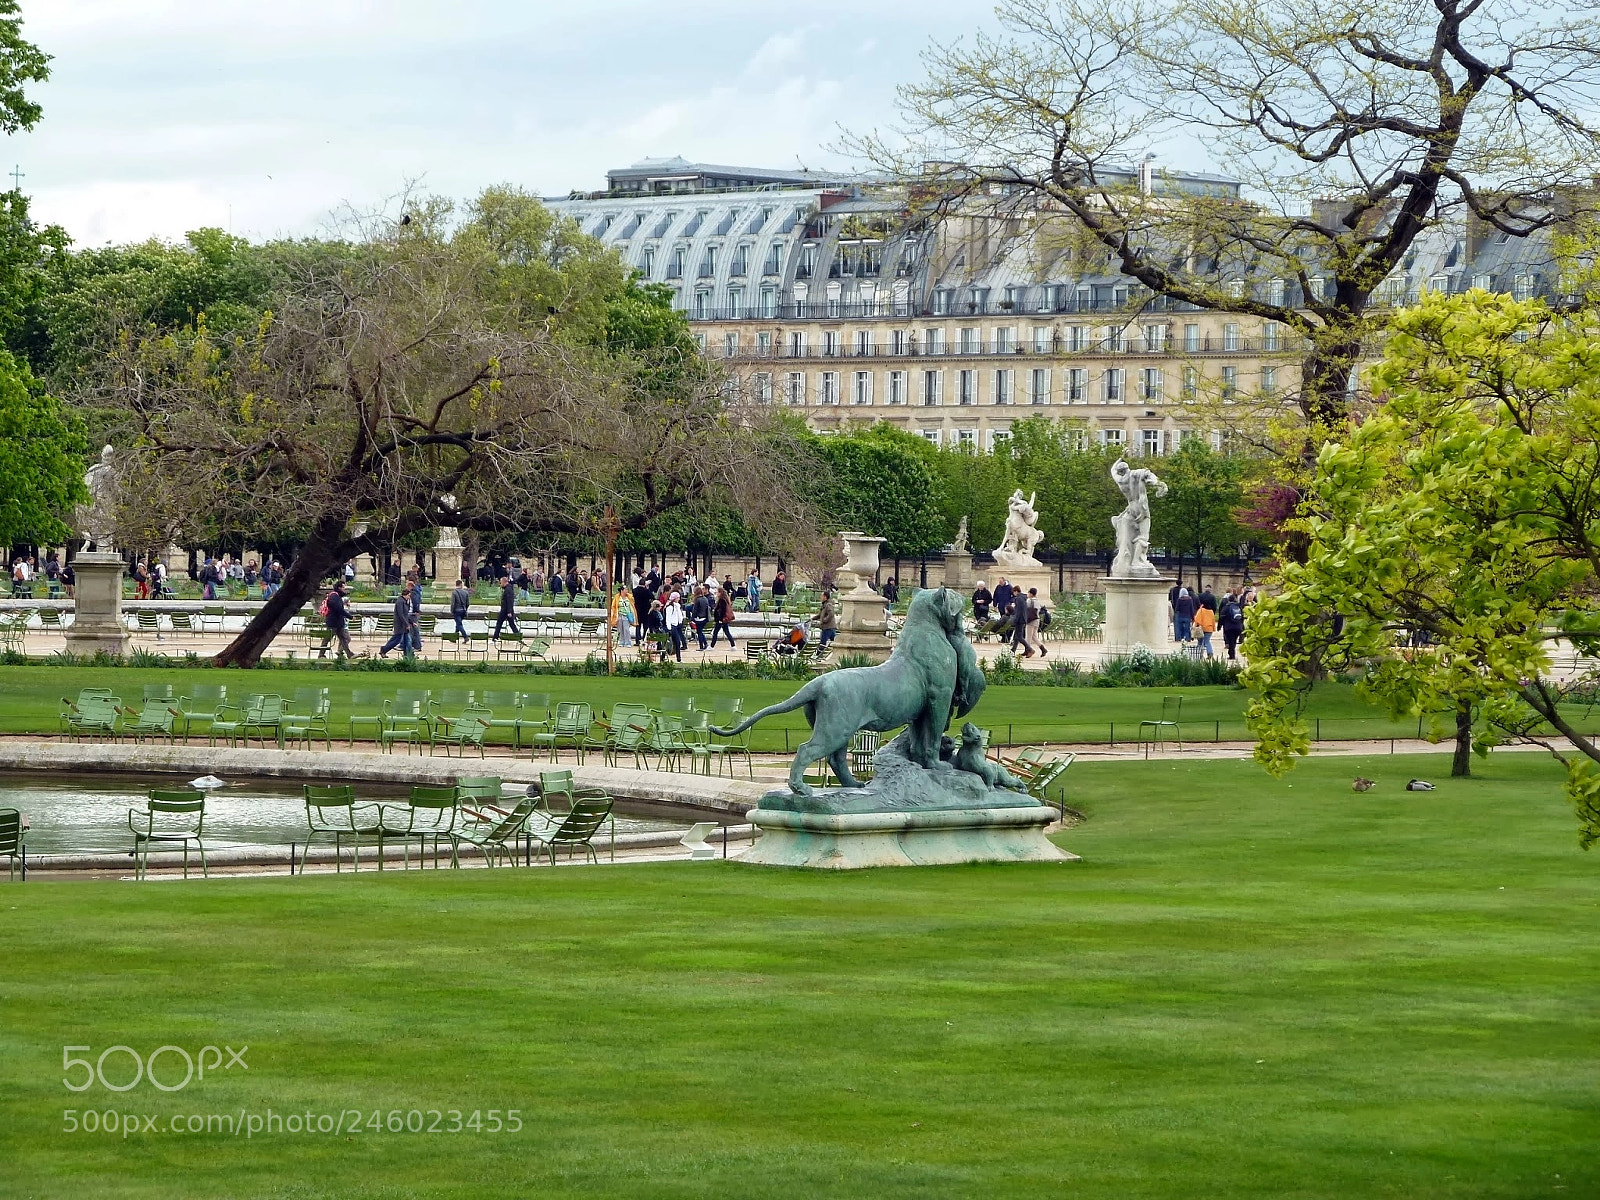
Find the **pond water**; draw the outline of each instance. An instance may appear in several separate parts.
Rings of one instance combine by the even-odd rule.
[[[152,776],[64,775],[17,779],[0,782],[0,808],[20,808],[31,824],[26,841],[30,854],[122,852],[133,845],[127,817],[130,808],[143,811],[150,788],[187,786],[188,780]],[[242,780],[208,792],[204,827],[207,850],[277,848],[286,851],[291,842],[306,843],[307,827],[301,783],[284,780]],[[616,813],[617,834],[684,829],[696,818],[692,815],[674,819],[628,812],[621,804]],[[403,800],[408,790],[393,785],[356,783],[357,799],[378,802]]]

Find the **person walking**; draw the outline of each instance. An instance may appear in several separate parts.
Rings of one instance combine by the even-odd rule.
[[[1228,660],[1232,662],[1237,661],[1237,649],[1244,630],[1244,609],[1236,593],[1230,589],[1225,595],[1220,603],[1218,616]]]
[[[771,589],[773,599],[774,611],[782,613],[788,592],[788,588],[785,571],[780,570],[775,574]]]
[[[344,661],[354,657],[349,632],[350,611],[346,595],[346,585],[342,580],[334,585],[325,602],[323,612],[326,627],[334,634],[338,642],[337,660]],[[326,657],[328,644],[324,643],[319,650],[318,658]]]
[[[633,596],[626,584],[619,582],[611,601],[609,611],[609,621],[617,632],[617,644],[625,648],[633,645],[633,631],[636,615]]]
[[[394,603],[394,632],[386,643],[380,648],[379,657],[385,659],[390,651],[397,648],[402,650],[404,657],[411,659],[414,655],[412,637],[414,618],[410,594],[411,584],[408,580],[403,586]]]
[[[419,654],[422,650],[421,623],[421,604],[423,587],[420,573],[415,571],[408,574],[411,585],[411,611],[412,615],[411,634],[411,644],[414,651]]]
[[[690,610],[690,614],[699,649],[703,652],[707,649],[707,640],[705,630],[711,619],[713,609],[709,591],[705,585],[700,585],[695,588]]]
[[[515,606],[518,590],[508,574],[501,574],[499,581],[501,597],[492,640],[498,641],[503,627],[509,623],[512,633],[520,637],[521,633],[515,615]]]
[[[1186,587],[1180,587],[1176,598],[1173,602],[1174,616],[1174,636],[1176,642],[1185,643],[1190,639],[1192,623],[1196,607],[1195,600]]]
[[[463,638],[468,637],[463,623],[470,611],[471,593],[463,579],[456,579],[451,595],[450,612],[454,622],[456,635]]]
[[[762,584],[757,571],[752,567],[746,582],[746,611],[750,613],[759,613]]]
[[[819,639],[819,649],[827,647],[837,636],[837,616],[830,591],[823,591],[818,617]]]
[[[719,593],[714,609],[715,622],[710,646],[716,647],[718,634],[725,634],[730,648],[736,647],[731,628],[731,624],[735,617],[734,600],[730,590],[725,587]]]
[[[1047,652],[1043,646],[1039,629],[1042,611],[1042,607],[1038,599],[1036,588],[1030,588],[1024,598],[1018,602],[1022,617],[1022,638],[1024,649],[1024,657],[1032,657],[1036,651],[1042,657],[1047,657]]]
[[[662,613],[664,625],[677,661],[682,663],[682,654],[687,645],[687,638],[685,628],[685,612],[680,602],[681,592],[672,591]]]
[[[1209,659],[1214,657],[1211,638],[1217,627],[1217,614],[1213,608],[1205,606],[1202,602],[1197,608],[1193,620],[1193,629],[1198,639],[1200,651]]]

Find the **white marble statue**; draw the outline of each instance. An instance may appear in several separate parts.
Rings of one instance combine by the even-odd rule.
[[[1024,500],[1022,490],[1016,489],[1008,503],[1008,514],[1002,541],[992,554],[998,567],[1015,571],[1043,567],[1033,552],[1044,536],[1036,527],[1039,513],[1035,510],[1036,492]]]
[[[1110,519],[1116,532],[1117,550],[1110,572],[1111,578],[1156,578],[1159,573],[1148,558],[1151,517],[1149,497],[1152,492],[1158,498],[1167,495],[1167,485],[1148,469],[1131,467],[1124,459],[1118,459],[1111,469],[1111,475],[1128,502],[1124,511]]]
[[[116,483],[116,473],[112,463],[114,448],[108,444],[103,447],[98,463],[89,468],[84,477],[90,498],[88,504],[79,509],[78,518],[82,536],[86,542],[94,545],[99,552],[113,551],[114,508]]]
[[[951,552],[960,554],[969,552],[969,542],[968,519],[964,514],[960,520],[958,530],[954,540],[947,549]]]

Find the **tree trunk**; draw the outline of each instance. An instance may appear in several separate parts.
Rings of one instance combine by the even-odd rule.
[[[1451,778],[1470,778],[1470,766],[1472,747],[1473,706],[1470,700],[1462,700],[1457,703],[1456,718],[1455,744],[1451,768]]]
[[[346,516],[324,517],[313,529],[311,535],[290,564],[281,587],[231,643],[214,658],[215,665],[249,667],[255,665],[276,636],[316,593],[323,578],[344,562]]]

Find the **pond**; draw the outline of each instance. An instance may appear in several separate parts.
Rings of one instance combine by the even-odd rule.
[[[0,808],[20,808],[32,825],[26,836],[29,854],[122,852],[133,845],[127,817],[130,808],[143,811],[150,788],[187,786],[188,780],[154,776],[60,775],[9,780],[0,785]],[[246,779],[208,792],[205,820],[205,842],[208,850],[267,848],[287,852],[290,842],[306,843],[307,826],[300,782],[276,779]],[[675,819],[648,814],[619,803],[616,814],[617,834],[685,829],[697,817],[691,813]],[[355,784],[358,800],[401,802],[408,793],[404,787],[379,783]]]

